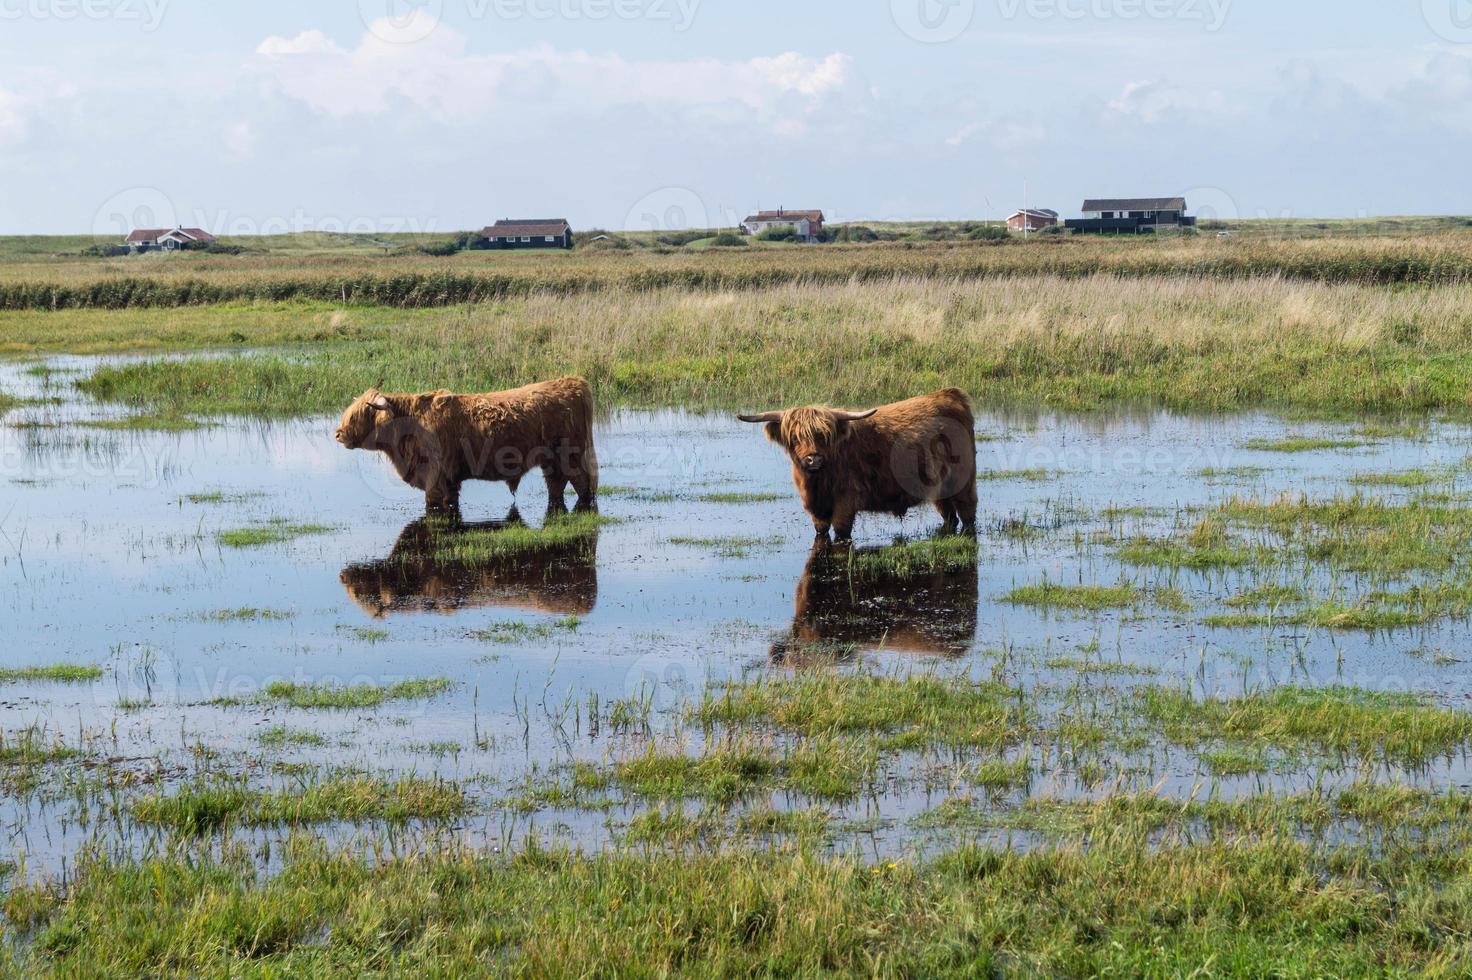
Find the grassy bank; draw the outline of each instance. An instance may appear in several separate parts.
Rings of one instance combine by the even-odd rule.
[[[371,384],[400,389],[488,390],[573,371],[591,379],[603,403],[765,407],[819,401],[864,405],[958,384],[985,404],[1028,403],[1078,409],[1131,401],[1195,410],[1265,407],[1355,411],[1453,409],[1467,407],[1472,386],[1472,284],[1404,289],[1291,282],[1277,278],[1233,280],[1095,277],[970,281],[925,279],[712,292],[666,290],[551,296],[416,312],[282,307],[218,312],[249,345],[289,342],[295,350],[220,359],[215,357],[102,368],[83,383],[90,394],[163,414],[211,412],[275,415],[336,411]],[[92,312],[10,315],[12,347],[93,349],[161,336],[174,348],[209,343],[221,336],[209,310],[166,313],[156,333],[146,315]],[[131,318],[135,334],[128,338],[113,317]]]
[[[873,864],[793,850],[691,854],[626,852],[587,857],[533,847],[507,859],[448,853],[376,861],[332,855],[320,845],[298,839],[279,875],[263,878],[247,860],[87,861],[61,889],[17,889],[5,904],[13,932],[35,936],[34,945],[0,954],[25,975],[199,975],[415,972],[533,976],[620,975],[997,975],[1277,975],[1291,963],[1296,974],[1340,976],[1429,971],[1449,975],[1469,968],[1469,944],[1460,926],[1472,913],[1464,878],[1469,854],[1462,843],[1425,843],[1414,854],[1397,850],[1384,857],[1351,847],[1329,853],[1281,837],[1146,850],[1132,833],[1114,831],[1084,849],[1064,848],[1025,854],[967,846],[926,864]]]
[[[1472,234],[1464,230],[1416,237],[1348,236],[1317,239],[1118,238],[1050,237],[988,245],[971,243],[834,245],[813,248],[769,247],[699,252],[646,250],[529,255],[497,252],[466,252],[452,257],[335,255],[151,256],[85,261],[17,261],[0,263],[0,310],[171,308],[246,301],[279,302],[295,300],[408,308],[434,307],[538,295],[570,296],[592,292],[665,289],[709,291],[757,289],[796,284],[882,283],[900,277],[965,281],[1039,275],[1073,279],[1105,274],[1129,278],[1168,276],[1221,279],[1279,276],[1300,281],[1371,285],[1464,283],[1472,278]]]

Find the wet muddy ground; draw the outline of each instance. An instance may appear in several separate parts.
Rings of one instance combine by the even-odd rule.
[[[498,845],[531,832],[592,847],[617,838],[650,801],[620,792],[558,796],[575,762],[604,767],[657,747],[697,754],[726,736],[690,713],[732,679],[791,675],[817,656],[888,678],[924,674],[1006,682],[1036,713],[1035,734],[987,747],[993,761],[1025,772],[993,806],[1139,787],[1224,798],[1364,777],[1365,765],[1277,755],[1243,773],[1154,735],[1087,751],[1056,733],[1082,711],[1112,733],[1130,727],[1128,692],[1140,684],[1231,697],[1284,684],[1424,692],[1443,706],[1468,707],[1468,624],[1461,610],[1390,629],[1289,621],[1212,621],[1248,607],[1231,599],[1274,585],[1355,606],[1374,592],[1463,579],[1459,565],[1378,568],[1321,562],[1287,538],[1228,524],[1235,547],[1263,549],[1238,562],[1150,561],[1126,554],[1129,543],[1184,541],[1224,502],[1348,498],[1460,508],[1472,428],[1443,420],[1410,427],[1295,421],[1268,416],[982,414],[977,427],[981,522],[977,560],[961,570],[855,571],[849,553],[817,550],[779,449],[727,415],[618,410],[598,423],[604,526],[568,545],[463,561],[436,552],[436,536],[493,534],[510,521],[540,526],[547,502],[539,480],[528,480],[515,502],[502,485],[468,484],[458,527],[426,525],[421,495],[398,482],[382,458],[335,445],[332,418],[270,423],[217,418],[183,431],[97,427],[127,414],[77,397],[70,383],[97,362],[63,357],[43,364],[0,364],[0,389],[27,400],[0,420],[0,671],[64,664],[101,667],[101,675],[74,683],[18,678],[0,684],[0,722],[9,745],[26,733],[76,752],[9,780],[0,794],[0,849],[23,857],[27,874],[54,871],[83,845],[138,850],[154,838],[127,816],[129,794],[166,792],[216,773],[286,790],[322,770],[453,780],[473,803],[450,829]],[[835,843],[887,855],[931,847],[951,831],[923,817],[957,794],[978,756],[882,751],[857,792],[814,797],[784,784],[741,796],[741,806],[823,810]],[[327,711],[261,698],[273,683],[386,686],[413,679],[447,679],[441,693]],[[919,508],[903,520],[866,515],[855,530],[857,556],[930,534],[939,520]],[[1379,775],[1441,788],[1467,779],[1460,753],[1409,766],[1375,763]],[[1075,585],[1117,590],[1084,596]]]

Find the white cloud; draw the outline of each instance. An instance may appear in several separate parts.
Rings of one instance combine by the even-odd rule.
[[[254,126],[248,121],[242,120],[229,125],[224,130],[224,143],[227,150],[237,157],[245,157],[251,154],[256,144],[256,134]]]
[[[0,88],[0,146],[20,144],[28,137],[30,130],[30,119],[26,101],[21,96]]]
[[[762,116],[802,115],[847,90],[853,80],[852,59],[838,52],[817,59],[792,52],[746,60],[629,61],[618,55],[559,50],[547,45],[494,54],[468,54],[463,36],[443,24],[425,39],[413,44],[390,44],[370,30],[351,51],[342,48],[318,31],[307,31],[292,38],[268,37],[257,48],[256,70],[289,97],[333,118],[382,114],[403,101],[443,123],[476,120],[500,109],[522,109],[537,105],[582,111],[621,106],[688,108],[734,106]],[[801,132],[801,124],[787,119],[785,130]]]
[[[1214,91],[1202,93],[1158,81],[1127,82],[1120,95],[1108,101],[1106,115],[1130,117],[1148,124],[1157,122],[1168,116],[1182,114],[1223,113],[1227,108],[1226,101],[1220,93]]]

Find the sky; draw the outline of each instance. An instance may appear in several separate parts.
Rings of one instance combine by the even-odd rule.
[[[0,0],[0,234],[123,234],[133,226],[196,226],[231,235],[313,230],[453,232],[507,217],[566,217],[578,228],[671,229],[731,225],[756,208],[822,208],[830,220],[997,218],[1024,204],[1075,216],[1084,197],[1185,195],[1193,213],[1229,218],[1472,213],[1472,0],[434,0]]]

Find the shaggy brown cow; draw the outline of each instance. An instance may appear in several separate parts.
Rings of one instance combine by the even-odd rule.
[[[570,377],[495,393],[455,394],[445,391],[415,394],[383,393],[371,387],[345,411],[335,437],[344,447],[384,452],[404,482],[424,491],[428,509],[457,508],[461,484],[467,480],[502,481],[515,494],[523,475],[540,468],[547,482],[550,510],[565,510],[564,493],[569,481],[577,492],[579,509],[594,507],[599,476],[593,439],[593,402],[590,388],[582,378]]]
[[[857,580],[846,554],[820,541],[815,544],[795,592],[794,615],[790,630],[772,643],[769,652],[773,663],[796,664],[810,657],[848,659],[861,649],[934,656],[959,656],[969,650],[975,639],[978,618],[979,570],[972,562],[959,572],[938,571],[917,575],[867,571]]]
[[[901,516],[921,502],[933,501],[947,529],[974,529],[977,507],[974,420],[968,396],[960,389],[950,388],[858,413],[819,406],[739,416],[743,422],[764,423],[767,437],[783,447],[791,458],[794,482],[819,536],[826,536],[831,528],[838,541],[848,540],[857,513],[876,512]]]
[[[502,607],[565,615],[586,615],[593,610],[597,600],[596,535],[573,543],[470,562],[437,558],[435,553],[460,535],[490,533],[522,524],[514,507],[504,521],[463,523],[453,518],[421,518],[405,527],[388,557],[377,561],[348,564],[339,577],[350,597],[374,619],[402,613],[451,613],[465,609]]]

